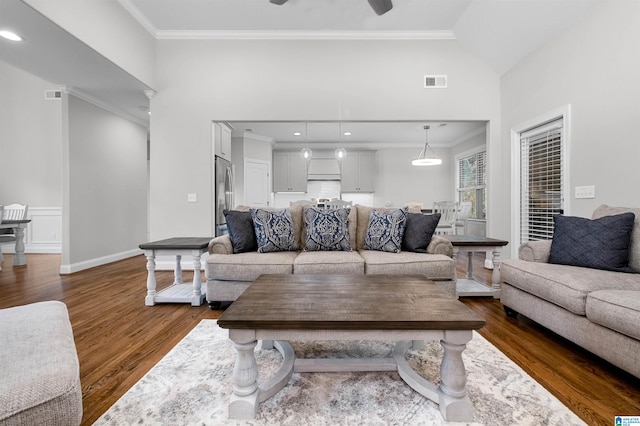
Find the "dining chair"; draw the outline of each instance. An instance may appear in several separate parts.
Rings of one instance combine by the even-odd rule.
[[[461,228],[463,235],[467,233],[467,225],[468,221],[471,211],[472,207],[472,203],[466,201],[459,203],[459,209],[457,215],[455,229],[455,234],[458,235]]]
[[[433,209],[433,213],[440,213],[441,216],[435,231],[436,234],[455,234],[455,230],[458,207],[458,203],[454,201],[441,201],[439,202],[434,202]]]
[[[27,218],[28,205],[12,204],[11,205],[3,206],[0,211],[0,215],[1,221],[10,220],[22,220]],[[2,263],[4,259],[1,248],[3,244],[15,244],[16,241],[15,228],[0,228],[0,263]]]

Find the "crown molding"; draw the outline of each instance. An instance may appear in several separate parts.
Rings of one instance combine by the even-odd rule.
[[[243,30],[183,30],[160,30],[155,33],[156,39],[169,40],[455,40],[454,32],[445,30],[439,31],[361,31],[357,30],[349,31],[335,31],[331,30],[323,31],[264,30],[247,31]]]
[[[72,86],[67,86],[61,85],[60,90],[65,93],[72,95],[96,106],[142,126],[146,128],[149,128],[149,123],[139,119],[133,115],[126,112],[82,90]]]
[[[133,4],[131,0],[117,0],[125,9],[128,12],[156,39],[158,30],[147,18],[140,10],[138,7]]]

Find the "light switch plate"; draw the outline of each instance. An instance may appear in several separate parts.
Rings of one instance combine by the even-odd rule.
[[[188,193],[188,201],[189,203],[193,203],[197,202],[197,197],[196,193]]]
[[[592,186],[579,186],[575,187],[575,198],[578,199],[591,199],[595,198],[595,186],[591,185]]]

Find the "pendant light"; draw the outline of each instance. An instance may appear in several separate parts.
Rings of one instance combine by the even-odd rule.
[[[335,157],[338,161],[342,161],[347,155],[347,150],[343,147],[339,146],[334,152]],[[339,121],[339,145],[341,145],[341,140],[342,132],[341,121]]]
[[[305,147],[300,150],[300,157],[306,160],[307,160],[311,159],[312,155],[312,150],[308,148],[308,122],[305,122]]]
[[[418,157],[410,162],[414,166],[427,166],[438,165],[442,164],[442,159],[438,157],[428,144],[428,131],[430,128],[430,126],[424,126],[425,134],[425,145]]]

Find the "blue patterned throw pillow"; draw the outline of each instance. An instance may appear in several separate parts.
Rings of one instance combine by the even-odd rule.
[[[630,212],[617,215],[606,216],[591,220],[586,218],[558,215],[554,215],[554,232],[550,252],[549,263],[578,266],[598,269],[632,273],[636,272],[629,265],[629,246],[635,218],[635,214]]]
[[[270,210],[264,209],[251,209],[251,213],[258,246],[257,252],[261,253],[285,251],[292,251],[296,250],[295,244],[293,223],[291,213],[289,209]]]
[[[305,247],[305,251],[351,251],[348,216],[351,208],[329,209],[322,209],[314,207],[304,207],[304,215],[306,236]]]
[[[365,249],[397,253],[401,252],[404,231],[406,224],[407,209],[379,210],[374,209],[371,212],[365,240]]]

